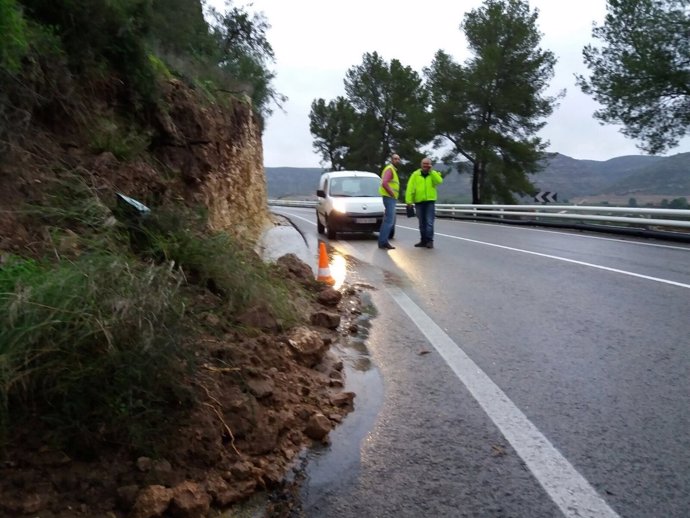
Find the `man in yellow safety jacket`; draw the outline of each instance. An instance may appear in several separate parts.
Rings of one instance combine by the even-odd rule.
[[[436,186],[442,183],[443,179],[439,171],[433,170],[431,161],[428,157],[421,160],[421,168],[413,172],[408,181],[405,194],[405,201],[408,207],[414,204],[419,223],[419,228],[421,236],[421,241],[413,246],[420,247],[433,248],[434,232],[435,204],[437,197],[437,191]]]
[[[386,250],[390,250],[396,248],[389,243],[389,239],[395,225],[397,200],[399,196],[399,191],[400,185],[397,171],[397,167],[401,160],[398,154],[391,155],[391,163],[387,164],[382,171],[381,176],[381,185],[379,189],[379,193],[382,197],[384,206],[384,215],[378,237],[378,248]]]

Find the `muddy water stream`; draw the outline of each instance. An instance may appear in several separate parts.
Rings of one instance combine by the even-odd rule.
[[[330,445],[311,449],[307,454],[304,476],[301,492],[301,508],[307,513],[324,496],[333,491],[337,491],[343,480],[349,479],[356,475],[360,465],[360,446],[373,426],[383,401],[383,381],[379,371],[372,362],[367,347],[369,331],[375,310],[367,292],[360,292],[362,312],[355,321],[357,333],[342,337],[335,353],[344,360],[345,390],[355,392],[354,410],[330,433]]]

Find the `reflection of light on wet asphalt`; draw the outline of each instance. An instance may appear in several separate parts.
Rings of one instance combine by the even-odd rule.
[[[334,254],[330,266],[330,272],[335,281],[334,289],[339,289],[343,284],[345,280],[347,268],[347,265],[345,257],[341,255]]]

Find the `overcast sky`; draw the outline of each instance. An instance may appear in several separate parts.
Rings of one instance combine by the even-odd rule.
[[[361,64],[363,53],[377,51],[387,63],[394,58],[420,72],[430,64],[436,51],[442,49],[462,64],[469,56],[464,37],[459,27],[465,13],[481,5],[481,0],[423,0],[417,3],[386,0],[354,0],[342,1],[312,0],[251,0],[236,0],[232,5],[245,6],[249,12],[263,12],[271,27],[266,35],[275,52],[276,62],[272,67],[276,74],[274,89],[288,97],[288,101],[268,119],[263,138],[265,166],[319,167],[321,158],[313,152],[308,116],[312,101],[318,97],[329,101],[344,93],[343,79],[348,68]],[[554,53],[558,60],[550,93],[563,89],[568,91],[539,135],[550,142],[549,151],[558,152],[579,159],[605,160],[622,155],[641,154],[633,141],[624,137],[616,126],[602,126],[591,115],[598,106],[575,85],[574,74],[588,72],[581,59],[582,48],[591,41],[592,22],[601,23],[606,12],[606,0],[581,0],[569,2],[554,0],[529,0],[530,7],[539,9],[538,27],[543,36],[541,47]],[[690,139],[686,139],[668,155],[690,151]],[[210,4],[222,10],[223,0],[209,0]]]

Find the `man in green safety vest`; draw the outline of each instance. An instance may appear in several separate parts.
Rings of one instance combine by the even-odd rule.
[[[414,204],[419,222],[419,228],[421,236],[420,242],[413,246],[420,247],[433,248],[434,230],[435,206],[437,198],[437,191],[436,186],[442,183],[443,179],[439,171],[433,170],[431,161],[428,157],[421,160],[421,168],[413,172],[408,181],[405,194],[405,201],[408,207]]]
[[[397,171],[397,167],[401,160],[398,154],[391,155],[391,163],[387,164],[382,171],[381,176],[381,185],[379,189],[379,193],[382,197],[384,206],[384,217],[379,231],[378,242],[378,248],[386,250],[390,250],[396,248],[389,243],[390,234],[394,227],[395,223],[397,198],[398,200],[400,185]]]

